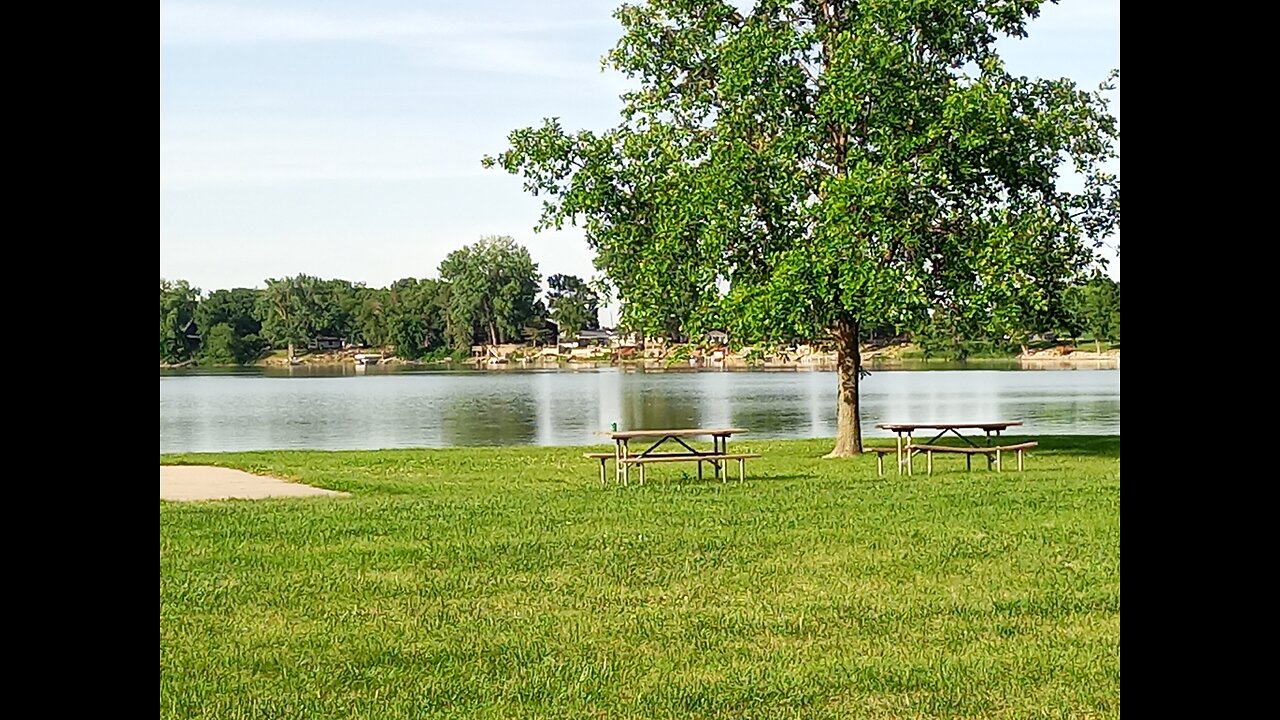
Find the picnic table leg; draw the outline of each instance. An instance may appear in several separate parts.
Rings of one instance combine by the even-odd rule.
[[[697,470],[698,480],[701,482],[703,478],[703,461],[698,459],[697,466]]]
[[[876,453],[877,466],[878,476],[883,476],[883,455],[879,453]]]
[[[908,431],[906,438],[906,457],[908,476],[913,475],[912,447],[912,435]]]
[[[740,483],[744,481],[745,471],[745,458],[739,458],[739,481]]]
[[[929,450],[927,453],[927,474],[931,476],[932,473],[933,461],[932,462],[933,451]]]
[[[997,448],[995,455],[995,467],[997,472],[1001,472],[1002,468],[1001,457],[1001,451]]]
[[[903,436],[901,432],[896,432],[896,447],[897,469],[897,473],[901,476],[903,473],[903,465],[904,461],[903,454]]]
[[[1017,468],[1019,472],[1022,472],[1024,468],[1023,463],[1023,450],[1018,448],[1017,453]]]
[[[606,458],[602,457],[600,460],[600,480],[602,487],[607,486],[606,477]]]

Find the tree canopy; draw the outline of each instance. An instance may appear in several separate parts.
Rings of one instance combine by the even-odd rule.
[[[264,342],[260,336],[262,323],[258,318],[258,291],[248,288],[217,289],[199,301],[195,314],[196,322],[202,333],[200,356],[201,361],[216,364],[247,364],[256,359],[264,348]]]
[[[199,289],[192,287],[186,280],[170,281],[160,277],[160,363],[176,363],[190,360],[199,344],[198,336],[193,331],[199,328],[192,328],[200,295]]]
[[[1108,171],[1119,130],[1102,91],[1081,91],[1071,80],[1018,77],[1007,70],[994,45],[1000,36],[1024,37],[1043,0],[761,0],[746,12],[723,0],[654,0],[622,6],[615,14],[624,32],[605,62],[633,80],[617,127],[568,133],[555,118],[510,133],[508,149],[483,161],[524,177],[526,190],[545,199],[538,229],[579,223],[622,302],[623,325],[652,333],[669,332],[674,324],[691,335],[721,324],[740,337],[777,340],[830,332],[840,350],[836,455],[856,454],[862,448],[857,403],[861,361],[857,342],[861,326],[920,326],[939,308],[963,328],[1016,328],[1032,313],[1041,312],[1094,262],[1094,248],[1119,224],[1119,178]],[[1080,177],[1078,190],[1063,181],[1064,169]]]
[[[246,364],[258,359],[266,348],[287,348],[291,357],[320,338],[330,337],[355,345],[372,345],[408,360],[449,355],[449,347],[465,351],[472,343],[538,341],[549,336],[546,305],[538,296],[542,279],[526,248],[507,237],[488,237],[451,253],[440,266],[441,279],[403,278],[382,289],[340,279],[325,279],[304,274],[266,280],[264,289],[237,288],[216,290],[204,297],[186,281],[161,280],[161,363],[176,363],[195,359],[214,364]],[[560,307],[566,323],[596,329],[599,295],[592,286],[573,275],[551,275],[548,298]]]
[[[1067,323],[1074,337],[1081,331],[1092,335],[1097,350],[1101,350],[1101,340],[1114,341],[1120,339],[1120,283],[1100,275],[1090,279],[1087,283],[1071,288],[1067,295]]]
[[[406,278],[393,283],[385,293],[385,334],[382,344],[392,345],[397,356],[407,359],[417,359],[433,349],[443,347],[446,343],[445,304],[448,298],[446,285],[438,280]]]
[[[545,309],[537,298],[540,286],[537,264],[532,261],[527,249],[508,236],[486,236],[476,243],[451,252],[438,267],[441,280],[450,286],[446,307],[449,339],[457,348],[466,348],[479,336],[494,344],[520,339],[523,329],[535,319],[545,315]]]
[[[266,290],[259,296],[258,310],[263,336],[275,346],[287,346],[290,357],[294,357],[296,345],[305,345],[316,333],[320,321],[316,310],[319,278],[301,274],[294,277],[266,280]]]
[[[581,330],[599,330],[598,318],[600,299],[598,292],[576,275],[554,274],[548,278],[547,306],[552,318],[557,324],[562,337],[576,337]]]

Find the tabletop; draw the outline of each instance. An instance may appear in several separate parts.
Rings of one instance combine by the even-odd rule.
[[[747,430],[739,428],[692,428],[690,429],[670,429],[636,430],[607,432],[606,435],[615,440],[650,437],[678,437],[701,436],[725,436],[746,433]]]
[[[948,423],[944,422],[934,423],[888,423],[876,424],[877,428],[894,431],[922,429],[953,430],[960,429],[1001,430],[1009,427],[1022,425],[1022,421],[997,421],[995,422],[970,422]]]

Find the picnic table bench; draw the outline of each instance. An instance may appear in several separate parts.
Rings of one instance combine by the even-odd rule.
[[[1017,469],[1021,472],[1024,468],[1024,451],[1038,446],[1038,442],[1031,441],[1011,445],[984,447],[966,447],[931,445],[923,444],[911,446],[913,451],[926,453],[927,461],[927,474],[932,474],[934,453],[951,453],[964,454],[966,459],[966,470],[971,470],[971,457],[976,454],[981,454],[987,457],[989,466],[994,456],[994,466],[997,472],[1002,471],[1002,453],[1009,452],[1016,452],[1017,462]]]
[[[641,484],[645,483],[645,466],[652,463],[696,462],[699,480],[703,478],[703,463],[711,463],[716,478],[728,479],[727,467],[722,469],[721,465],[736,459],[738,466],[738,480],[742,481],[745,476],[745,460],[760,457],[757,453],[727,453],[727,440],[731,435],[748,432],[740,428],[691,428],[685,429],[636,430],[616,431],[604,433],[615,442],[614,453],[599,452],[583,454],[585,458],[598,460],[600,464],[600,476],[602,485],[606,484],[606,464],[611,457],[615,462],[615,480],[628,486],[630,467],[639,467]],[[711,437],[713,447],[710,451],[697,449],[684,440],[693,437]],[[648,447],[637,453],[632,453],[629,444],[632,439],[655,440]],[[671,443],[681,446],[681,450],[660,452],[659,448]]]
[[[877,472],[883,476],[883,456],[892,452],[897,455],[899,475],[906,466],[907,474],[913,474],[912,456],[921,453],[926,453],[928,473],[932,473],[933,453],[965,454],[967,470],[971,470],[972,455],[983,455],[987,460],[989,469],[994,467],[998,473],[1002,468],[1002,453],[1015,452],[1019,471],[1024,469],[1024,451],[1037,446],[1038,442],[1026,442],[1009,445],[993,445],[992,440],[1009,427],[1022,425],[1021,421],[994,421],[996,422],[881,423],[875,427],[895,432],[897,439],[895,448],[870,448],[877,456]],[[927,443],[913,443],[913,433],[917,430],[935,430],[940,431]],[[962,434],[959,430],[983,430],[985,437],[985,445],[979,446],[968,436]],[[948,446],[935,443],[949,433],[966,442],[965,446]]]

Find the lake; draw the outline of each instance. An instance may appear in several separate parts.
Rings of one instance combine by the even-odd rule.
[[[501,445],[588,445],[602,442],[595,433],[617,423],[619,429],[727,426],[746,428],[754,438],[834,437],[836,376],[832,371],[629,371],[616,368],[478,371],[448,371],[374,367],[368,370],[299,368],[160,372],[160,453],[306,448],[351,449]],[[971,421],[1021,420],[1025,425],[1016,434],[1120,434],[1120,370],[875,370],[862,384],[862,417],[865,437],[891,437],[873,426],[882,422]]]

